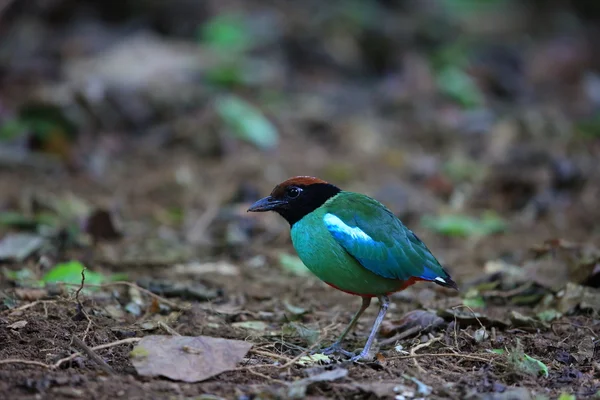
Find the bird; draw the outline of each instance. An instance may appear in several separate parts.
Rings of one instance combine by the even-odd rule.
[[[361,306],[337,340],[321,352],[327,355],[337,353],[356,361],[369,360],[369,352],[390,304],[389,295],[403,290],[419,281],[432,282],[446,288],[458,290],[457,285],[423,242],[409,229],[383,204],[367,195],[343,190],[333,184],[312,176],[295,176],[277,185],[269,195],[250,205],[249,212],[276,212],[289,223],[292,243],[300,259],[311,272],[328,285],[343,292],[363,298]],[[358,355],[342,349],[342,343],[347,334],[352,331],[361,316],[370,305],[373,297],[378,297],[380,308],[365,345]]]

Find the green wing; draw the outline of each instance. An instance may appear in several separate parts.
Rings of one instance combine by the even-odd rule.
[[[455,287],[455,283],[422,241],[382,204],[367,196],[349,192],[342,192],[325,204],[327,211],[323,219],[328,230],[340,245],[364,267],[374,273],[386,278],[402,280],[417,278],[435,282],[444,286]]]

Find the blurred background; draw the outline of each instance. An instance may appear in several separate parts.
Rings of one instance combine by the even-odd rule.
[[[501,256],[514,257],[529,245],[556,237],[588,241],[598,237],[600,183],[597,162],[600,149],[600,88],[599,5],[590,1],[430,0],[330,1],[162,1],[4,0],[0,10],[0,205],[2,229],[41,222],[64,233],[64,217],[85,221],[94,210],[123,216],[127,240],[159,241],[148,247],[169,248],[173,259],[220,256],[245,257],[261,249],[288,246],[287,226],[273,217],[245,215],[245,204],[269,192],[273,185],[293,175],[316,175],[346,189],[369,193],[385,203],[412,228],[437,243],[431,246],[458,276],[481,269],[483,260]],[[96,232],[100,238],[116,232]],[[167,256],[161,250],[149,258]],[[120,249],[112,257],[124,259]],[[137,247],[128,242],[125,252]]]
[[[292,175],[315,175],[345,189],[366,193],[383,202],[424,240],[464,290],[448,299],[483,311],[494,302],[504,316],[517,305],[533,307],[550,292],[545,310],[566,284],[600,286],[600,167],[600,1],[434,0],[323,1],[229,0],[1,0],[0,5],[0,292],[3,310],[14,308],[21,301],[53,296],[47,285],[60,281],[78,285],[85,265],[89,284],[127,278],[160,294],[230,306],[219,318],[198,306],[173,325],[179,332],[245,338],[238,331],[225,329],[233,321],[258,320],[278,324],[291,312],[305,322],[318,323],[334,318],[326,311],[352,313],[354,301],[311,278],[292,251],[287,224],[275,215],[245,213],[249,204]],[[424,284],[399,295],[395,314],[421,305],[442,310],[435,289]],[[146,308],[128,291],[113,305],[114,296],[104,298],[117,321],[140,316]],[[556,306],[561,313],[591,306],[576,301]],[[313,314],[281,305],[287,295],[291,304],[304,304]],[[492,388],[481,376],[470,383],[485,391]],[[547,357],[546,342],[530,351]],[[43,357],[31,350],[24,358]],[[579,335],[568,333],[577,347]],[[20,340],[11,349],[23,352]],[[109,311],[97,307],[95,317]],[[591,307],[600,309],[600,295]],[[462,372],[447,381],[463,379]],[[85,319],[76,328],[84,332]]]
[[[479,272],[486,260],[503,257],[515,263],[528,247],[555,238],[584,241],[598,239],[600,182],[597,164],[600,147],[600,88],[599,5],[587,1],[433,0],[329,1],[120,1],[31,0],[2,2],[0,35],[0,224],[5,231],[16,227],[43,228],[61,243],[52,256],[66,259],[84,234],[94,242],[124,235],[118,245],[102,249],[101,260],[145,260],[159,263],[219,257],[244,259],[290,246],[286,225],[275,217],[246,215],[246,204],[268,193],[275,184],[293,175],[316,175],[346,189],[364,192],[380,199],[426,240],[457,277]]]

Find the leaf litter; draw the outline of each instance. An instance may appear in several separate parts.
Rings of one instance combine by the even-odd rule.
[[[190,382],[200,382],[229,370],[234,369],[252,347],[252,343],[236,340],[200,336],[196,337],[180,336],[164,336],[150,335],[144,337],[130,353],[133,364],[139,375],[151,377],[162,376],[175,380]]]

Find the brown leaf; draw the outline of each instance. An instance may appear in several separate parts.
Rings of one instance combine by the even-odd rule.
[[[114,217],[110,212],[102,209],[97,209],[89,216],[85,222],[85,229],[86,233],[90,234],[95,241],[100,240],[112,240],[119,239],[122,235],[116,225]]]
[[[383,336],[388,337],[398,333],[407,331],[418,326],[422,330],[432,329],[441,326],[444,322],[444,320],[435,314],[424,310],[415,310],[407,313],[399,320],[389,321],[385,321],[382,323],[380,332]]]
[[[235,368],[251,348],[253,344],[243,341],[201,336],[196,337],[184,336],[169,336],[154,335],[144,337],[133,350],[130,354],[132,362],[138,373],[143,376],[163,376],[170,379],[188,382],[199,382]]]
[[[16,288],[15,291],[15,295],[18,299],[28,301],[35,301],[40,300],[48,296],[48,292],[46,289],[36,288]]]

